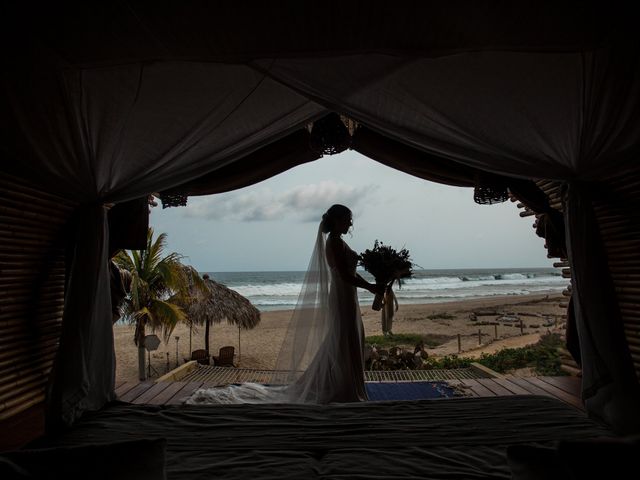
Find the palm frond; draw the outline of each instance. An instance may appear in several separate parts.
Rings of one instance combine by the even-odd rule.
[[[172,259],[164,259],[157,264],[156,269],[157,274],[162,280],[162,285],[166,292],[170,291],[174,292],[179,291],[186,291],[188,287],[187,279],[184,272],[184,266],[179,262]]]
[[[144,308],[139,309],[132,314],[133,318],[137,321],[143,321],[147,322],[148,321],[152,318],[152,314],[150,310],[146,307],[142,307]]]
[[[154,230],[150,229],[148,239],[148,247],[146,252],[145,265],[145,269],[151,273],[157,266],[160,263],[168,258],[173,258],[180,255],[176,253],[172,253],[163,258],[163,251],[166,247],[166,234],[162,233],[157,237],[155,241],[152,241],[153,231]]]
[[[121,250],[113,259],[117,265],[121,268],[126,270],[130,272],[135,269],[133,261],[130,255],[125,250]]]
[[[154,299],[150,302],[151,304],[149,310],[151,313],[151,319],[149,323],[152,329],[161,329],[162,331],[165,342],[168,342],[175,327],[179,322],[185,321],[186,315],[184,311],[177,305],[166,301]]]
[[[122,307],[123,318],[137,324],[137,331],[146,325],[155,330],[161,329],[166,342],[178,322],[187,321],[187,316],[184,310],[198,300],[193,296],[198,295],[202,298],[207,289],[197,271],[192,267],[185,266],[180,262],[184,257],[174,252],[163,256],[163,251],[166,247],[166,234],[162,233],[155,240],[153,229],[149,228],[146,249],[122,253],[117,256],[119,266],[128,270],[132,274],[131,290]]]

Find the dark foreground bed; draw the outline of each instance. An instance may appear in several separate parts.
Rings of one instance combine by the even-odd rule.
[[[275,405],[191,406],[165,406],[161,407],[115,404],[83,419],[70,431],[55,440],[49,440],[48,447],[110,443],[143,438],[165,438],[167,442],[165,456],[167,479],[219,478],[240,479],[276,478],[329,478],[333,479],[384,478],[404,479],[511,478],[511,472],[507,463],[506,450],[509,445],[533,444],[553,446],[558,440],[581,439],[610,435],[608,431],[578,411],[554,399],[536,396],[514,396],[508,397],[447,399],[404,402],[379,402],[322,406]]]

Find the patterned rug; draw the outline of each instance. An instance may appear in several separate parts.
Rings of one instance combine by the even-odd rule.
[[[460,394],[445,382],[371,382],[365,384],[368,396],[370,401],[405,400],[415,400],[458,396]]]

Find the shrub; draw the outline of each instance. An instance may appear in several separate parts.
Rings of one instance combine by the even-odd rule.
[[[441,358],[436,358],[430,357],[426,359],[423,363],[423,369],[449,369],[468,368],[474,360],[469,358],[463,357],[459,357],[455,355],[448,355]]]
[[[422,342],[426,348],[433,348],[443,344],[451,338],[450,336],[429,334],[424,335],[420,334],[405,334],[401,333],[387,336],[378,335],[374,336],[369,336],[365,338],[365,344],[374,345],[379,348],[390,348],[396,346],[408,345],[414,346]]]
[[[427,316],[427,318],[432,320],[439,319],[443,319],[448,320],[453,319],[456,317],[446,312],[441,312],[443,313],[435,313]]]
[[[537,344],[521,348],[504,349],[494,354],[483,354],[479,360],[453,355],[448,355],[441,358],[428,357],[424,351],[416,357],[412,349],[408,350],[397,346],[398,343],[415,344],[425,340],[429,335],[422,336],[415,334],[400,334],[389,337],[375,336],[367,337],[367,343],[377,345],[377,352],[366,361],[365,368],[371,370],[444,369],[452,369],[467,368],[475,361],[499,373],[506,373],[511,370],[528,367],[534,368],[537,374],[551,376],[561,376],[567,373],[560,369],[561,364],[558,349],[563,343],[559,335],[550,333],[542,336]],[[385,351],[387,345],[392,346]]]
[[[540,375],[557,376],[567,375],[560,367],[561,366],[560,355],[557,348],[564,345],[559,335],[550,333],[542,336],[540,340],[537,344],[525,347],[504,349],[492,355],[483,354],[477,362],[499,373],[505,373],[511,370],[529,367],[535,369],[536,373]]]

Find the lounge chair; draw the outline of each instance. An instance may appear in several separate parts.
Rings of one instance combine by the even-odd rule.
[[[218,356],[212,356],[214,364],[214,366],[228,366],[235,367],[235,364],[233,363],[235,347],[231,346],[225,346],[220,348]]]
[[[210,361],[209,356],[207,351],[203,349],[199,349],[192,352],[190,361],[191,360],[196,360],[199,364],[208,365],[210,364]]]

